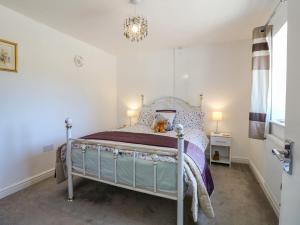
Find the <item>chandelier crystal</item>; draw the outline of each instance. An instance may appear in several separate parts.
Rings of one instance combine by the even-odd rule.
[[[138,42],[144,39],[148,34],[148,24],[147,19],[141,16],[133,16],[135,17],[130,17],[125,20],[124,25],[124,35],[125,37],[133,42],[135,41]]]

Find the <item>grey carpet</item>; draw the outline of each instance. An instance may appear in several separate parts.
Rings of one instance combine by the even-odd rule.
[[[144,194],[118,188],[91,181],[80,179],[76,179],[75,190],[75,201],[71,203],[66,201],[66,183],[57,185],[53,177],[17,193],[0,200],[0,224],[3,225],[176,225],[176,202]],[[212,197],[212,203],[214,207],[216,215],[215,219],[208,219],[203,215],[200,214],[200,220],[197,225],[277,225],[278,223],[276,216],[273,211],[265,196],[247,165],[233,164],[232,168],[218,165],[213,165],[211,168],[215,183],[215,191]],[[186,225],[191,225],[190,210],[190,199],[187,198],[185,202],[186,206]]]

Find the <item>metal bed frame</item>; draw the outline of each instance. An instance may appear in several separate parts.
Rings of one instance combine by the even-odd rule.
[[[67,151],[66,159],[68,179],[68,201],[73,201],[74,192],[73,189],[73,176],[77,176],[119,187],[131,190],[165,198],[175,200],[177,201],[177,225],[183,225],[184,221],[183,209],[184,191],[184,130],[182,125],[176,125],[177,139],[177,149],[165,148],[150,146],[142,146],[123,143],[116,143],[116,144],[106,141],[96,140],[76,139],[72,138],[71,132],[72,130],[72,120],[68,117],[65,121],[66,129]],[[162,156],[171,156],[176,157],[177,169],[177,193],[162,193],[157,191],[157,160],[155,159],[157,155]],[[154,185],[153,190],[145,189],[136,186],[136,153],[145,153],[152,154],[154,181]],[[127,185],[118,183],[117,174],[118,166],[117,162],[119,151],[128,151],[133,153],[133,162],[132,166],[133,176],[133,180],[132,185]],[[101,147],[109,147],[114,149],[113,153],[114,167],[114,176],[111,182],[101,177]],[[97,156],[98,160],[98,167],[97,176],[92,176],[86,173],[86,150],[88,146],[92,146],[96,148],[98,152]],[[74,142],[79,143],[82,153],[82,163],[83,173],[73,170],[72,159],[72,143]],[[144,106],[144,95],[141,96],[142,104]],[[200,110],[202,103],[202,95],[200,95]],[[188,104],[181,100],[184,104]]]

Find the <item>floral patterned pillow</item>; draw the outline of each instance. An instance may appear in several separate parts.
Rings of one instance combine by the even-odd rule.
[[[199,129],[204,130],[204,112],[190,111],[178,110],[180,111],[177,111],[174,123],[175,125],[180,124],[184,127],[195,129]]]
[[[143,106],[140,111],[138,120],[137,124],[142,125],[151,126],[154,120],[155,115],[155,111],[153,109],[149,107]]]

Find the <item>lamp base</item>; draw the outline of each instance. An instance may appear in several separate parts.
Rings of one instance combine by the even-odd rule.
[[[219,134],[220,133],[218,129],[219,125],[219,121],[217,119],[216,124],[216,130],[214,132],[215,134]]]

